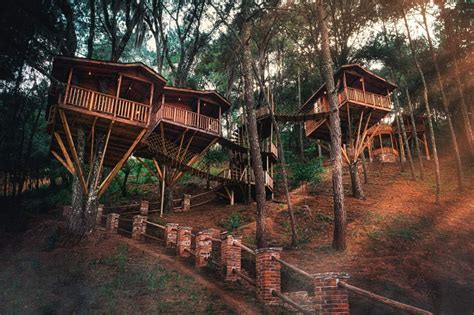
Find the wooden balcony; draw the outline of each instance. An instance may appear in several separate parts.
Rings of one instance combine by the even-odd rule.
[[[338,97],[339,105],[342,105],[345,101],[353,102],[367,106],[368,106],[390,110],[390,97],[369,92],[365,92],[361,90],[353,88],[347,87],[346,90],[339,92]],[[314,112],[317,113],[325,112],[329,112],[329,104],[326,96],[324,96],[315,103]]]
[[[278,150],[275,144],[267,139],[267,140],[262,143],[262,151],[267,153],[272,154],[277,158],[278,158]]]
[[[112,119],[116,118],[123,119],[130,122],[146,126],[148,124],[150,115],[150,105],[139,103],[91,90],[71,85],[66,86],[66,92],[64,97],[59,99],[62,105],[73,107],[93,113],[104,115],[108,118]]]
[[[220,133],[220,124],[219,120],[214,118],[203,115],[187,110],[173,106],[164,104],[158,109],[156,116],[156,122],[158,123],[162,120],[176,124],[206,132],[217,135],[221,134]]]
[[[244,171],[243,172],[239,172],[239,174],[233,173],[232,170],[228,169],[223,170],[218,176],[222,176],[223,178],[235,180],[239,182],[248,183],[248,176],[247,178],[248,167],[245,167]],[[265,185],[271,189],[273,190],[273,186],[274,184],[273,179],[269,172],[264,170]],[[255,184],[255,176],[253,171],[251,168],[250,177],[250,184]],[[234,177],[237,175],[239,177]]]

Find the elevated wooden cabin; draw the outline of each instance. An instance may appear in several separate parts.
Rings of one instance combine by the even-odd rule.
[[[215,91],[189,89],[185,88],[165,87],[161,95],[159,104],[156,111],[153,114],[149,129],[149,135],[144,143],[137,152],[136,155],[150,158],[157,155],[183,162],[189,162],[192,157],[202,154],[220,138],[222,134],[222,115],[230,108],[231,104],[225,98]]]
[[[338,89],[338,97],[343,140],[349,138],[354,130],[354,126],[358,127],[358,120],[365,118],[363,128],[366,122],[369,128],[382,119],[385,115],[391,111],[390,93],[397,87],[388,81],[356,64],[343,65],[334,75],[335,82]],[[300,110],[300,114],[318,114],[314,120],[309,120],[305,121],[305,133],[307,137],[316,138],[329,141],[330,137],[330,132],[328,127],[329,119],[329,106],[326,87],[324,83],[304,104]]]
[[[108,135],[106,152],[103,162],[105,166],[113,166],[118,163],[131,148],[136,146],[142,138],[149,127],[153,111],[157,110],[166,80],[159,74],[142,63],[132,63],[126,64],[60,56],[55,58],[53,63],[52,76],[59,82],[53,82],[50,89],[48,105],[48,130],[53,134],[51,148],[53,155],[60,155],[65,162],[74,155],[70,146],[64,144],[69,141],[68,128],[71,137],[75,143],[78,127],[83,126],[89,134],[86,142],[86,157],[90,151],[90,137],[92,133],[102,132]]]

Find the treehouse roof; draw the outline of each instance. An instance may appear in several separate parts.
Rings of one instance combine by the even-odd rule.
[[[90,70],[90,72],[95,73],[99,72],[104,74],[108,73],[113,74],[128,71],[136,71],[143,76],[156,85],[163,87],[166,82],[165,78],[157,72],[148,66],[140,62],[128,63],[123,63],[90,59],[77,57],[55,56],[53,63],[52,76],[61,82],[67,82],[68,74],[67,70],[71,67],[79,67],[82,69]]]
[[[231,103],[223,96],[215,90],[196,90],[188,88],[180,88],[167,86],[163,89],[166,96],[171,95],[178,97],[185,98],[183,99],[198,97],[205,101],[210,103],[221,107],[223,112],[227,111],[231,107]]]
[[[341,66],[335,73],[334,78],[336,84],[342,78],[344,73],[346,74],[346,83],[348,87],[352,86],[358,81],[363,78],[366,90],[381,95],[387,95],[397,87],[396,85],[357,64],[349,64]],[[308,112],[316,101],[324,95],[326,94],[326,85],[325,83],[301,106],[300,112]]]

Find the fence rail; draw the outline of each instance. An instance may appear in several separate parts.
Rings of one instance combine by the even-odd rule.
[[[428,315],[432,315],[433,313],[416,307],[399,302],[390,299],[373,293],[354,286],[342,281],[338,281],[338,286],[345,288],[350,291],[367,298],[398,309],[409,312],[413,314]]]

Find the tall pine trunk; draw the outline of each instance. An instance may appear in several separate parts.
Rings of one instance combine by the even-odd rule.
[[[411,98],[407,87],[405,90],[406,92],[407,100],[412,128],[412,136],[414,139],[415,144],[415,148],[417,153],[419,163],[420,175],[421,180],[424,180],[424,170],[423,163],[420,146],[419,140],[417,134],[416,121],[414,115],[414,110],[411,102]]]
[[[266,227],[265,223],[266,213],[266,202],[265,181],[263,167],[261,157],[261,153],[257,129],[257,124],[255,108],[254,94],[253,90],[254,86],[252,70],[252,60],[250,43],[251,31],[250,10],[251,0],[242,0],[241,15],[242,21],[240,37],[243,45],[242,50],[242,72],[244,84],[244,101],[247,108],[247,117],[249,140],[250,154],[253,170],[255,177],[256,203],[256,242],[257,248],[267,248]]]
[[[399,124],[401,128],[402,137],[405,147],[405,154],[408,159],[409,163],[412,180],[416,180],[415,173],[414,165],[412,155],[411,149],[410,149],[407,135],[404,122],[403,117],[398,116],[400,113],[401,115],[399,100],[398,96],[395,92],[394,95],[395,112],[396,111],[399,120]],[[392,71],[392,78],[394,78],[393,73]]]
[[[439,67],[437,59],[435,53],[429,30],[426,17],[426,9],[422,4],[422,15],[429,46],[431,56],[436,72],[437,79],[438,85],[441,95],[443,107],[445,111],[451,138],[453,149],[455,155],[458,180],[458,188],[462,191],[464,187],[463,182],[463,177],[462,164],[459,149],[456,133],[454,128],[444,87],[444,83]]]
[[[462,117],[466,134],[466,138],[468,143],[469,149],[471,156],[474,156],[474,135],[471,123],[469,118],[469,114],[464,95],[463,90],[463,86],[460,77],[458,66],[458,62],[455,57],[453,61],[455,73],[456,85],[460,98],[460,105]]]
[[[346,250],[346,214],[344,206],[344,194],[342,178],[342,163],[341,140],[341,131],[337,93],[335,86],[333,68],[330,50],[330,43],[327,25],[325,19],[327,15],[323,2],[317,4],[319,26],[321,34],[321,43],[323,70],[329,102],[330,110],[331,145],[332,175],[333,194],[334,222],[333,247],[337,250]]]
[[[435,201],[438,205],[440,201],[440,196],[441,178],[439,162],[433,124],[432,119],[433,119],[428,96],[428,88],[424,74],[420,64],[418,60],[412,39],[411,34],[406,16],[405,9],[402,4],[401,8],[405,26],[407,33],[411,53],[416,67],[421,79],[423,86],[423,98],[427,115],[427,119],[429,128],[430,140],[432,147],[433,155],[435,166],[435,178],[436,184]]]
[[[84,192],[81,186],[79,176],[78,178],[77,173],[73,175],[72,188],[71,214],[66,218],[66,222],[68,234],[69,238],[74,242],[81,239],[85,231],[84,226],[83,208],[84,206]],[[84,159],[85,145],[85,132],[84,127],[80,126],[77,131],[77,138],[76,147],[78,158],[80,163],[79,167],[83,166]]]

